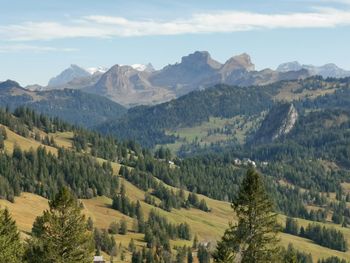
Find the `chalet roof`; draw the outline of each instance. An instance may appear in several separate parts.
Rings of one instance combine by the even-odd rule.
[[[94,256],[94,262],[104,262],[103,256]]]

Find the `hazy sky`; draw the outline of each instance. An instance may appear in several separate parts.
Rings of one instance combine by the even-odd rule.
[[[267,67],[274,68],[280,63],[297,60],[302,63],[319,65],[331,62],[350,70],[350,0],[227,0],[188,0],[184,1],[166,0],[122,0],[0,0],[0,80],[13,79],[24,85],[36,83],[46,84],[50,77],[54,76],[71,64],[77,64],[83,67],[104,66],[108,67],[117,64],[151,63],[157,68],[180,61],[181,57],[197,50],[208,50],[213,58],[222,62],[234,55],[245,52],[251,55],[253,61],[258,69]]]

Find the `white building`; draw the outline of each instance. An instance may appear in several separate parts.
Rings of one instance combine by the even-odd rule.
[[[104,258],[103,260],[103,256],[94,256],[94,258],[93,262],[96,263],[105,263]]]

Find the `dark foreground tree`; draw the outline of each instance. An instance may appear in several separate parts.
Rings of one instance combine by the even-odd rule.
[[[0,262],[14,263],[18,263],[22,262],[23,251],[18,230],[17,229],[15,222],[11,217],[7,209],[3,210],[0,210]]]
[[[49,210],[46,210],[42,216],[38,217],[34,223],[32,231],[32,239],[29,243],[26,255],[27,262],[56,263],[91,263],[94,252],[94,246],[91,232],[88,231],[88,225],[84,215],[81,214],[81,208],[78,201],[67,188],[62,188],[53,200],[49,201]]]
[[[277,262],[280,254],[278,243],[277,233],[279,229],[277,223],[276,215],[273,211],[273,205],[268,196],[264,187],[261,176],[254,169],[249,169],[241,185],[237,196],[232,205],[237,217],[237,224],[230,224],[230,227],[226,230],[222,240],[218,242],[217,248],[213,256],[215,262],[235,262],[254,263]]]

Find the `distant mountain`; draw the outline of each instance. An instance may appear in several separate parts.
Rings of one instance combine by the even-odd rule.
[[[85,91],[87,91],[85,89],[94,85],[97,83],[103,74],[102,72],[98,71],[97,70],[94,74],[87,76],[75,78],[64,84],[52,87],[47,87],[42,90],[46,90],[59,89],[57,90],[64,89],[79,89]]]
[[[259,85],[263,85],[282,80],[298,79],[310,76],[306,70],[301,70],[297,72],[279,72],[267,69],[260,71],[255,71],[255,67],[248,54],[242,54],[231,58],[223,64],[211,58],[210,54],[205,51],[197,51],[192,54],[182,57],[181,62],[167,66],[160,70],[154,71],[140,71],[128,66],[122,66],[116,65],[103,75],[99,81],[94,86],[87,89],[87,91],[106,96],[126,106],[145,104],[157,104],[186,94],[192,91],[204,89],[221,83],[225,84],[242,86]]]
[[[345,70],[332,63],[326,64],[322,66],[305,65],[301,65],[299,62],[295,61],[291,62],[284,63],[278,66],[276,70],[279,72],[298,71],[304,69],[308,70],[311,76],[312,75],[319,75],[325,78],[330,77],[338,78],[349,77],[350,75],[350,71]]]
[[[71,123],[90,127],[97,125],[109,119],[117,119],[126,112],[126,109],[122,106],[106,98],[96,95],[83,92],[79,90],[71,90],[67,89],[59,90],[31,91],[23,88],[15,81],[8,80],[0,83],[0,106],[5,107],[7,106],[14,109],[20,106],[26,106],[48,115],[58,117]]]
[[[151,83],[156,86],[165,87],[174,92],[178,96],[185,94],[193,90],[207,87],[211,85],[214,85],[220,82],[218,71],[222,65],[218,62],[212,59],[209,53],[205,51],[201,52],[198,51],[182,58],[180,63],[169,65],[151,75],[150,80]]]
[[[67,88],[76,89],[80,89],[94,85],[98,80],[100,76],[107,72],[109,68],[101,66],[95,67],[90,67],[85,69],[73,64],[68,68],[63,71],[57,76],[53,78],[49,81],[47,89],[62,89]],[[130,66],[138,71],[152,72],[155,71],[154,67],[150,63],[145,65],[143,64],[134,64]],[[32,89],[35,89],[37,85],[31,85]]]
[[[257,71],[249,55],[244,53],[229,59],[223,64],[213,59],[207,51],[197,51],[181,58],[181,62],[166,66],[162,69],[156,71],[151,64],[145,65],[141,64],[125,65],[115,65],[106,72],[100,71],[92,75],[87,72],[74,78],[63,78],[60,84],[50,88],[60,89],[64,88],[79,89],[107,97],[125,106],[146,105],[158,104],[181,96],[195,90],[199,90],[208,88],[218,84],[223,84],[243,86],[260,85],[264,85],[283,80],[289,80],[306,78],[310,75],[307,70],[302,69],[298,71],[285,72],[281,72],[268,69]],[[73,69],[68,69],[69,73]],[[61,75],[71,75],[62,73]]]
[[[36,84],[31,84],[33,85],[28,85],[24,87],[25,89],[33,91],[38,91],[46,89],[44,88],[46,87]]]
[[[88,71],[76,65],[72,64],[69,68],[66,69],[57,76],[49,80],[48,87],[52,87],[59,86],[63,85],[73,80],[74,79],[83,77],[87,77],[91,75]]]
[[[152,73],[147,71],[139,71],[130,66],[124,66],[116,65],[112,67],[104,74],[100,77],[96,84],[85,89],[86,91],[107,97],[123,105],[127,105],[129,106],[143,104],[153,104],[170,100],[176,96],[169,90],[163,87],[154,86],[150,83],[149,78]]]
[[[96,73],[100,73],[102,74],[108,71],[108,68],[100,66],[98,67],[90,67],[85,70],[90,73],[92,75]]]
[[[277,67],[276,71],[282,72],[295,71],[301,70],[303,68],[301,64],[297,61],[291,61],[293,62],[289,62],[281,64]]]
[[[155,70],[152,64],[150,63],[149,63],[145,65],[143,64],[132,64],[131,67],[139,71],[143,71],[150,72],[156,71]]]
[[[6,91],[12,88],[21,88],[21,86],[16,81],[10,80],[5,80],[7,81],[0,82],[0,92]]]
[[[220,70],[220,74],[221,74],[223,79],[226,79],[233,71],[240,70],[245,70],[248,72],[254,71],[255,70],[255,66],[251,61],[251,59],[249,55],[245,53],[242,54],[237,56],[235,56],[226,61],[224,65],[221,66]]]

